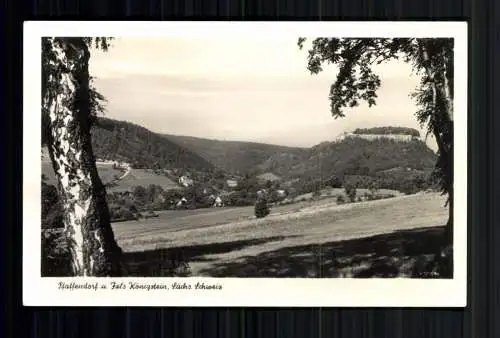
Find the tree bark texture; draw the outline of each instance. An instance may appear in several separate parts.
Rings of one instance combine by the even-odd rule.
[[[425,62],[424,68],[431,83],[433,98],[433,105],[435,108],[435,118],[438,122],[433,123],[432,130],[438,146],[440,159],[443,163],[448,163],[444,177],[448,195],[448,205],[449,215],[446,232],[447,241],[449,244],[453,243],[453,227],[454,193],[453,184],[454,186],[453,173],[454,160],[453,153],[453,91],[452,84],[453,84],[450,66],[450,60],[444,55],[437,55],[433,54],[433,48],[426,44],[422,44],[421,47],[422,56]],[[443,69],[443,74],[442,79],[439,79],[436,73],[438,69]],[[442,64],[437,64],[437,59]],[[444,105],[438,104],[442,101]],[[445,109],[440,109],[443,105]]]
[[[90,129],[89,82],[88,62],[90,55],[88,47],[81,38],[49,38],[50,48],[53,53],[49,65],[50,70],[44,77],[48,83],[44,84],[43,105],[49,120],[48,147],[64,210],[65,233],[69,240],[74,276],[90,276],[101,277],[122,275],[121,264],[121,250],[115,240],[111,226],[105,188],[98,174],[92,149]]]

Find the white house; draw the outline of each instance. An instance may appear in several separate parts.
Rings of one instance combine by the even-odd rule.
[[[193,185],[193,180],[186,176],[181,176],[179,179],[179,184],[185,187],[189,187]]]
[[[228,186],[228,187],[233,188],[237,187],[238,186],[238,182],[235,180],[227,180],[226,182]]]
[[[276,191],[276,192],[278,196],[278,197],[282,198],[286,197],[286,191],[284,190],[280,190],[282,189]]]
[[[177,202],[176,206],[179,207],[186,204],[187,203],[187,199],[184,197],[183,197]]]
[[[268,193],[267,189],[262,189],[258,191],[257,192],[257,197],[260,198],[268,197]]]
[[[222,200],[220,196],[217,196],[215,199],[214,204],[213,202],[213,207],[223,207],[224,205]]]

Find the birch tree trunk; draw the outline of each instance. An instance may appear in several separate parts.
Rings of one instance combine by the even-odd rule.
[[[42,93],[44,109],[48,112],[49,123],[48,148],[54,171],[57,178],[59,191],[64,210],[65,233],[68,238],[72,257],[72,267],[75,276],[121,276],[121,250],[117,244],[110,223],[109,209],[106,200],[105,188],[98,174],[92,149],[90,129],[89,80],[88,64],[90,53],[87,45],[82,38],[49,38],[51,53],[50,70],[44,78],[47,82]]]

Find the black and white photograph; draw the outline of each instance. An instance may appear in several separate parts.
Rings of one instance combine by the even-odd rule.
[[[25,77],[38,73],[25,96],[38,90],[25,107],[25,151],[25,191],[24,212],[33,222],[24,221],[24,252],[30,252],[29,275],[39,280],[52,280],[51,292],[64,291],[61,282],[124,278],[149,282],[168,280],[169,289],[181,289],[187,281],[195,291],[224,292],[224,281],[242,282],[266,293],[264,279],[278,291],[281,284],[321,280],[323,292],[357,292],[335,286],[351,281],[370,291],[370,283],[383,282],[386,293],[400,281],[413,283],[452,282],[460,279],[458,298],[465,300],[466,241],[467,75],[466,24],[456,23],[393,23],[361,23],[354,31],[336,22],[338,29],[299,29],[303,23],[275,24],[269,28],[229,23],[178,23],[182,27],[162,35],[154,28],[146,35],[144,23],[133,33],[94,28],[85,33],[84,22],[75,29],[63,30],[61,25],[34,32],[33,61],[25,52]],[[316,284],[303,284],[305,290]]]

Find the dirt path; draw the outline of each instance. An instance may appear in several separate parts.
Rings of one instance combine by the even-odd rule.
[[[118,177],[116,181],[119,181],[125,178],[131,171],[132,170],[130,166],[127,166],[126,169],[125,173],[121,176],[119,178]]]

